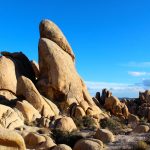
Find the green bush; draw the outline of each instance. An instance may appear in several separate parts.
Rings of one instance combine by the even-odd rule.
[[[140,120],[139,124],[140,123],[142,125],[146,125],[148,121],[147,118],[143,117],[141,117]]]
[[[95,125],[94,119],[90,116],[85,116],[82,118],[73,118],[74,121],[77,127],[82,130],[83,129],[94,130],[96,128]]]
[[[68,145],[73,148],[76,142],[84,137],[82,137],[82,136],[77,134],[74,132],[64,132],[57,129],[56,129],[52,131],[52,136],[54,140],[56,143],[57,144],[64,144]]]
[[[125,123],[120,119],[117,117],[113,116],[110,118],[101,120],[100,123],[101,128],[105,129],[106,128],[110,130],[112,132],[117,135],[118,134],[119,134],[123,133],[123,129],[127,128],[126,127]]]

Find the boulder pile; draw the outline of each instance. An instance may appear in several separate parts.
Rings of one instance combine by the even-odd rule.
[[[113,115],[124,118],[125,119],[127,119],[129,114],[128,108],[127,108],[126,104],[122,101],[121,101],[116,97],[111,95],[113,94],[109,91],[110,90],[105,89],[102,90],[102,94],[100,97],[100,92],[97,92],[95,97],[101,106],[102,107],[103,107],[108,111],[110,111]]]
[[[51,129],[59,130],[63,132],[71,132],[78,129],[72,118],[81,118],[87,115],[93,117],[96,121],[98,123],[103,112],[101,110],[93,101],[83,81],[77,72],[75,66],[75,56],[67,40],[59,28],[50,20],[43,20],[40,24],[40,37],[38,46],[39,62],[31,61],[21,52],[9,53],[11,52],[1,52],[0,61],[0,131],[0,149],[29,149],[46,149],[50,148],[67,150],[72,149],[66,145],[57,145],[49,133]],[[103,143],[98,140],[86,139],[77,143],[74,149],[80,149],[80,143],[84,143],[85,147],[99,147],[99,148],[103,147]],[[47,129],[46,131],[38,129],[43,129],[42,128]],[[90,141],[88,145],[86,141]]]
[[[150,120],[150,91],[148,90],[147,90],[143,92],[139,92],[139,98],[133,99],[135,100],[126,101],[126,104],[129,109],[129,112],[139,116],[141,119],[142,117],[148,120],[149,122]]]

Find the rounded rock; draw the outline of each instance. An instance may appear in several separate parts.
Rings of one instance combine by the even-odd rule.
[[[98,129],[94,137],[97,139],[98,139],[105,143],[114,142],[115,138],[112,132],[106,129]]]

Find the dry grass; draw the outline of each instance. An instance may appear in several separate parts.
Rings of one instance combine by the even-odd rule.
[[[123,134],[125,132],[123,131],[126,127],[127,129],[127,127],[123,121],[117,117],[113,116],[110,118],[101,120],[100,123],[101,128],[107,128],[108,129],[116,135],[121,134]]]

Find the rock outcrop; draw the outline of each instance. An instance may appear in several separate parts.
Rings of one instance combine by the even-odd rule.
[[[94,139],[81,139],[83,140],[79,140],[75,145],[73,149],[74,150],[102,150],[103,148],[103,144],[100,140]]]
[[[128,100],[126,103],[126,104],[128,108],[129,112],[140,117],[141,118],[146,118],[149,122],[150,120],[150,91],[148,90],[147,90],[143,92],[139,92],[139,98],[134,99],[132,100]]]
[[[57,26],[57,25],[52,22],[53,21],[48,20],[44,20],[42,21],[41,21],[40,25],[39,29],[40,27],[40,36],[41,38],[45,38],[49,39],[54,42],[63,50],[71,56],[74,62],[75,57],[73,52],[68,42],[65,37],[61,31]]]
[[[93,100],[97,106],[102,107],[103,107],[108,111],[109,111],[114,115],[122,117],[125,119],[127,119],[129,114],[128,108],[127,107],[125,103],[125,102],[122,101],[122,102],[116,97],[111,95],[113,94],[109,91],[110,90],[105,89],[104,90],[103,88],[102,93],[101,95],[100,92],[97,92],[95,98],[94,96]]]
[[[16,70],[15,65],[15,64],[12,59],[10,59],[4,56],[1,56],[0,59],[0,90],[7,90],[11,92],[12,93],[16,93],[17,85],[17,78],[15,70]]]
[[[11,129],[14,129],[18,127],[23,126],[24,123],[23,122],[16,112],[11,108],[4,105],[0,105],[0,127]]]
[[[107,98],[106,97],[104,106],[106,109],[107,110],[111,111],[114,115],[121,116],[122,116],[127,119],[129,114],[127,106],[126,107],[125,103],[121,103],[119,99],[117,97],[111,96]]]
[[[34,85],[31,80],[23,76],[22,76],[18,79],[17,94],[17,95],[22,96],[24,96],[27,101],[32,105],[33,105],[34,108],[39,111],[42,116],[49,118],[52,116],[58,115],[57,113],[59,112],[55,112],[55,111],[51,105],[52,102],[47,102],[40,94]],[[57,106],[54,107],[57,108]],[[54,103],[53,105],[55,105]]]
[[[84,110],[85,114],[93,115],[102,113],[101,112],[101,110],[96,106],[88,92],[86,87],[82,80],[78,74],[75,68],[75,65],[73,60],[74,56],[72,50],[71,50],[66,42],[67,41],[60,30],[56,29],[55,25],[52,22],[45,20],[41,22],[40,27],[40,33],[41,37],[39,41],[39,64],[40,72],[39,79],[37,85],[38,89],[42,95],[43,95],[48,98],[53,100],[54,102],[58,104],[60,109],[68,114],[72,114],[71,110],[72,106],[76,105],[81,107]],[[60,41],[61,38],[61,43]]]
[[[77,130],[77,128],[73,120],[71,119],[73,118],[67,117],[63,117],[61,118],[56,120],[55,123],[55,129],[65,132],[71,132],[75,130]]]
[[[150,128],[146,125],[137,125],[133,130],[133,132],[138,133],[144,133],[148,132]]]
[[[31,122],[35,121],[37,118],[41,118],[41,116],[39,112],[32,106],[34,105],[32,105],[25,100],[21,101],[23,102],[17,101],[17,103],[15,107],[17,109],[22,113],[24,118],[25,118],[25,121],[30,123]]]
[[[115,140],[115,138],[112,132],[106,129],[98,129],[96,132],[95,137],[94,135],[95,138],[100,140],[104,143],[114,142]]]
[[[17,132],[1,128],[0,129],[0,149],[3,150],[26,150],[26,147],[23,139]]]
[[[55,146],[56,146],[56,145],[53,140],[49,137],[44,135],[42,135],[35,133],[31,133],[27,134],[24,138],[26,145],[28,149],[49,149]]]
[[[69,148],[69,146],[64,144],[59,144],[61,145],[56,146],[53,148],[51,149],[54,150],[72,150],[70,146]]]

